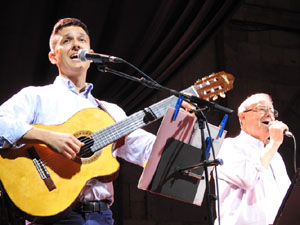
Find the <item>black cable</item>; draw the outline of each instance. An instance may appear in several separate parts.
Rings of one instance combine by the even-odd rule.
[[[137,71],[143,76],[154,83],[155,84],[160,86],[160,84],[145,73],[138,68],[132,64],[123,59],[122,58],[122,62],[128,65]]]
[[[295,135],[291,135],[292,139],[293,137],[294,147],[294,157],[293,162],[294,168],[294,172],[297,173],[297,166],[296,163],[297,165],[296,160],[297,153],[296,146],[296,140],[294,136]]]
[[[217,203],[217,213],[218,221],[219,225],[221,225],[220,216],[220,209],[219,192],[218,175],[217,170],[217,166],[216,166],[214,171],[215,173],[215,188],[217,199],[216,197]],[[208,133],[209,137],[210,137],[210,141],[212,142],[211,134],[207,120],[205,120]],[[213,155],[213,159],[216,159],[214,145],[213,147],[213,143],[211,143],[212,153]]]

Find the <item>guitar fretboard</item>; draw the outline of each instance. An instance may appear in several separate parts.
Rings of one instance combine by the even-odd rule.
[[[175,107],[176,102],[178,98],[175,96],[171,96],[167,98],[146,108],[131,115],[125,119],[94,133],[91,135],[94,141],[94,145],[91,148],[92,151],[95,152],[110,144],[119,139],[130,133],[151,123],[163,117],[169,107]],[[193,86],[192,86],[182,91],[182,92],[191,94],[195,96],[198,96],[197,92],[194,90]]]

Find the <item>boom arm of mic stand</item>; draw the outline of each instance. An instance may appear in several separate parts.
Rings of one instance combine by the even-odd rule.
[[[163,86],[155,82],[148,80],[143,77],[141,78],[137,78],[133,76],[131,76],[122,72],[111,69],[104,65],[98,63],[97,67],[99,71],[104,72],[108,72],[119,76],[130,80],[138,82],[142,84],[147,87],[163,91],[167,91],[173,95],[178,96],[176,97],[182,96],[187,100],[191,102],[195,103],[199,106],[206,106],[210,109],[211,109],[223,112],[227,114],[232,114],[233,110],[222,106],[217,104],[217,103],[207,101],[203,99],[199,98],[195,96],[185,94],[169,88]]]

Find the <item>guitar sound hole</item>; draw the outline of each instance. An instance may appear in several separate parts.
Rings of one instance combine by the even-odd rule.
[[[84,143],[84,146],[81,147],[80,152],[76,155],[79,157],[83,158],[87,158],[93,155],[95,153],[91,151],[91,147],[94,143],[94,140],[91,138],[86,136],[82,136],[77,139]]]

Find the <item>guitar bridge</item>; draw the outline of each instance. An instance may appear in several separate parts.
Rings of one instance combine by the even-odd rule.
[[[49,173],[42,160],[41,160],[34,147],[30,147],[32,148],[28,148],[27,150],[38,172],[40,176],[45,183],[49,191],[56,189],[56,187],[52,179],[51,178]]]

